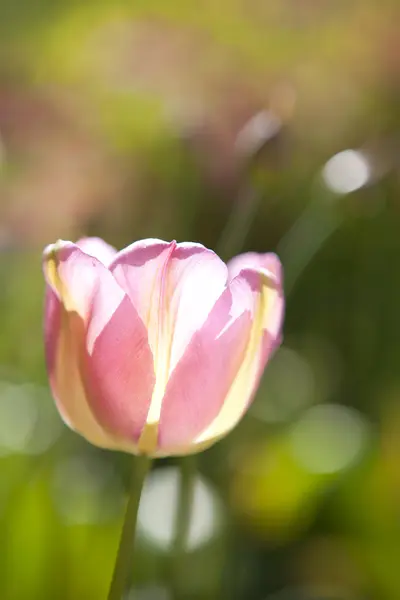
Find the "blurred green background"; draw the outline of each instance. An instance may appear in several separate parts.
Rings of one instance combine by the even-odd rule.
[[[157,463],[147,483],[140,512],[136,580],[127,600],[215,599],[252,600],[400,600],[400,53],[398,0],[135,0],[53,0],[0,0],[0,599],[5,600],[100,600],[106,597],[120,531],[131,457],[96,450],[63,426],[50,397],[43,360],[41,251],[44,245],[59,238],[75,240],[82,235],[99,235],[119,247],[143,237],[199,241],[221,253],[224,259],[244,250],[277,251],[285,265],[287,301],[283,346],[270,363],[251,411],[228,438],[200,456],[187,553],[182,559],[179,582],[171,584],[171,557],[178,479],[176,460]]]

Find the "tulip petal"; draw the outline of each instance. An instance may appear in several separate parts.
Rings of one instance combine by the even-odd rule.
[[[140,447],[146,452],[152,452],[151,448],[156,444],[158,425],[163,398],[169,377],[185,350],[195,332],[201,328],[224,289],[227,279],[227,268],[217,255],[200,244],[189,243],[177,244],[173,242],[169,243],[158,240],[145,240],[135,243],[117,255],[110,268],[116,279],[129,296],[147,328],[149,343],[153,352],[156,377],[156,381],[147,421],[147,428],[144,432]]]
[[[175,454],[186,453],[193,441],[218,416],[226,397],[244,359],[252,324],[253,298],[244,279],[237,278],[224,292],[216,303],[203,327],[194,334],[183,356],[172,373],[168,383],[162,405],[159,430],[159,455],[171,453]]]
[[[86,321],[90,315],[93,296],[96,290],[101,275],[109,278],[110,286],[114,293],[109,305],[120,302],[125,294],[115,283],[111,274],[99,260],[83,251],[75,244],[61,240],[55,244],[47,247],[44,252],[44,273],[47,282],[58,296],[67,310],[76,312]]]
[[[77,312],[87,326],[90,319],[91,325],[87,335],[87,345],[90,352],[97,337],[109,321],[116,309],[127,295],[115,280],[112,274],[97,258],[82,251],[77,245],[70,242],[60,241],[44,250],[44,269],[46,280],[61,300],[66,310],[72,312]],[[93,300],[99,289],[102,293],[101,310],[93,311]]]
[[[272,274],[276,281],[280,282],[282,278],[282,265],[277,255],[273,253],[267,253],[263,254],[252,252],[248,252],[239,255],[230,260],[227,265],[229,274],[229,279],[232,280],[244,269],[255,269],[257,270],[262,269]]]
[[[194,444],[193,451],[200,451],[211,445],[234,427],[243,415],[252,400],[265,366],[272,353],[280,342],[280,333],[284,304],[280,279],[274,274],[280,272],[274,258],[274,273],[261,269],[240,269],[240,274],[232,280],[231,285],[238,279],[243,279],[247,282],[254,301],[254,314],[251,334],[244,358],[240,368],[219,413],[212,423],[197,437]]]
[[[227,278],[227,268],[215,253],[199,244],[191,243],[176,244],[153,239],[136,242],[118,254],[110,267],[116,279],[127,293],[148,329],[150,345],[155,355],[163,328],[170,345],[170,372],[174,368],[195,331],[205,322],[212,308],[224,289]]]
[[[269,333],[272,339],[272,344],[275,337],[277,346],[281,343],[281,336],[280,334],[282,325],[284,305],[283,297],[282,284],[283,273],[282,272],[282,265],[277,255],[273,253],[269,253],[261,254],[253,252],[248,252],[235,257],[227,264],[230,282],[236,277],[245,269],[254,269],[262,272],[271,279],[272,286],[276,288],[277,294],[277,302],[271,301],[269,305],[269,311],[267,312],[265,328]]]
[[[112,246],[103,241],[101,238],[95,237],[86,237],[88,238],[83,238],[76,242],[76,245],[87,254],[96,258],[106,266],[108,267],[117,254],[117,250]]]
[[[53,292],[60,301],[68,318],[61,330],[68,329],[71,339],[83,341],[83,345],[70,347],[70,361],[78,364],[80,379],[85,390],[86,402],[95,420],[115,440],[114,447],[127,448],[133,452],[137,436],[144,425],[151,399],[154,375],[153,360],[147,337],[146,329],[130,300],[109,271],[99,260],[85,253],[73,243],[61,242],[45,251],[45,274]],[[73,426],[86,437],[84,426],[70,419]],[[76,326],[72,332],[70,325],[72,317]],[[75,330],[79,321],[82,333]],[[57,371],[62,372],[63,364],[59,363]],[[131,393],[132,388],[136,390],[134,399]],[[63,402],[76,402],[68,398]],[[136,383],[132,386],[132,379],[137,379]]]
[[[98,327],[93,319],[88,326],[88,340],[91,336],[91,326],[96,330],[95,340],[91,351],[87,352],[82,367],[82,374],[89,403],[93,413],[100,424],[108,431],[112,432],[121,442],[136,445],[144,428],[149,410],[155,381],[153,358],[148,342],[146,328],[134,308],[129,298],[125,296],[101,332],[97,334]],[[107,302],[107,288],[100,288],[93,300],[93,316],[103,311],[103,304]]]
[[[66,311],[55,292],[48,286],[46,293],[45,312],[45,337],[46,359],[50,384],[56,404],[61,416],[67,425],[78,432],[95,445],[106,448],[115,448],[115,440],[104,431],[95,419],[87,402],[86,396],[80,374],[78,357],[84,344],[84,329],[82,320],[77,314]]]
[[[129,296],[134,306],[148,330],[149,342],[154,354],[156,354],[159,334],[159,326],[158,321],[161,296],[162,277],[173,245],[163,241],[154,239],[146,239],[132,244],[117,254],[110,266],[110,270],[113,274],[116,280]]]

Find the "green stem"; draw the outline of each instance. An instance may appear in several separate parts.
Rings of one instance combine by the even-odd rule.
[[[111,584],[108,596],[108,600],[121,600],[129,582],[129,576],[131,572],[134,546],[136,525],[138,512],[143,485],[151,464],[151,460],[148,457],[143,456],[134,458],[134,466],[126,511],[116,560]]]
[[[197,459],[196,455],[190,455],[180,458],[180,474],[178,486],[178,493],[175,530],[175,537],[171,554],[171,587],[174,599],[177,600],[181,597],[180,584],[180,577],[183,571],[182,565],[187,548],[188,538],[193,502],[193,497]]]

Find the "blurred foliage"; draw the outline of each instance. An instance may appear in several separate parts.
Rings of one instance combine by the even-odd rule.
[[[47,388],[42,343],[43,283],[40,268],[41,246],[58,239],[97,234],[120,247],[137,238],[193,239],[218,250],[225,259],[243,250],[278,251],[284,263],[288,296],[284,344],[268,368],[253,406],[241,425],[225,440],[199,458],[201,477],[194,503],[188,553],[183,562],[180,594],[186,599],[323,600],[397,600],[400,596],[400,376],[400,272],[397,262],[400,258],[400,44],[398,40],[398,0],[305,0],[137,1],[2,0],[0,24],[0,433],[0,597],[5,600],[105,598],[116,551],[130,458],[96,451],[61,425]],[[152,600],[169,599],[169,554],[174,518],[174,461],[157,464],[142,511],[134,598]]]

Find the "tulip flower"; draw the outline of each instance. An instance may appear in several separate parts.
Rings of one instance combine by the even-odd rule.
[[[280,342],[284,301],[281,284],[281,266],[277,255],[248,253],[238,256],[226,265],[214,252],[197,243],[180,243],[149,239],[138,241],[119,252],[98,238],[86,238],[77,243],[59,241],[44,250],[44,272],[47,284],[45,319],[45,347],[50,384],[60,413],[65,423],[92,443],[100,447],[151,456],[184,455],[205,449],[228,433],[239,421],[249,407],[266,364]]]

